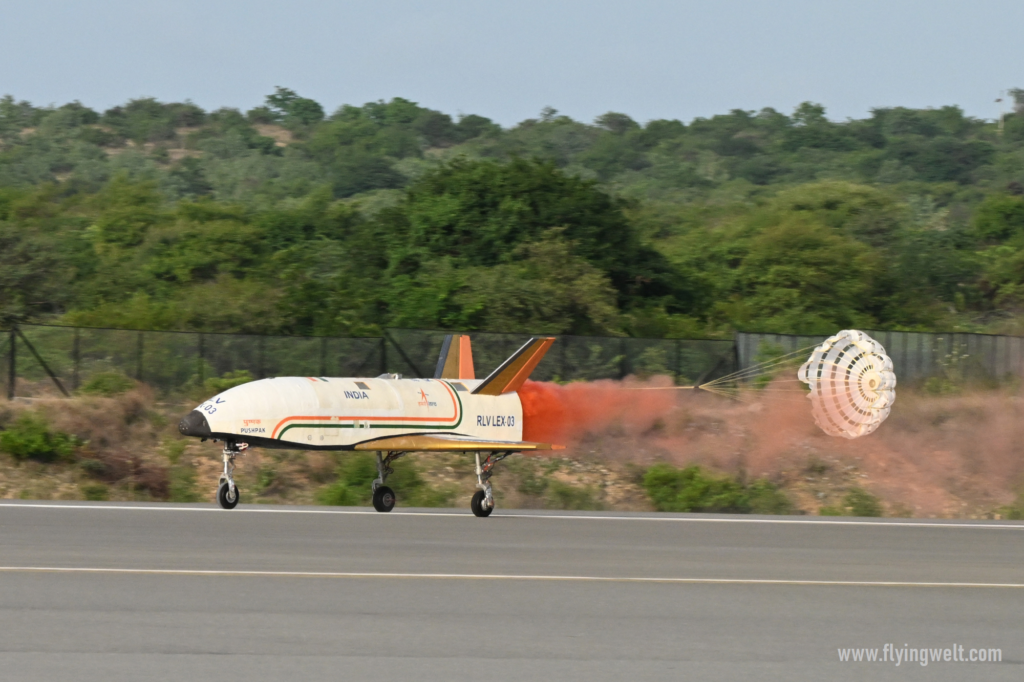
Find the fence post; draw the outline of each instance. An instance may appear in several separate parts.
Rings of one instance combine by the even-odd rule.
[[[15,333],[20,336],[25,345],[36,360],[64,396],[70,398],[71,396],[53,371],[52,371],[43,358],[20,329],[14,327]]]
[[[205,382],[204,354],[204,334],[199,332],[198,339],[198,368],[197,366],[198,382],[200,386]]]
[[[72,390],[77,391],[80,385],[80,337],[79,330],[76,326],[74,330],[73,339],[73,350],[72,348],[73,362]]]
[[[567,347],[568,340],[566,336],[562,336],[559,340],[561,341],[560,346],[560,375],[559,377],[562,382],[567,381],[568,372],[567,365]]]
[[[257,379],[264,379],[265,369],[264,365],[265,343],[265,337],[261,335],[258,337],[257,346]]]
[[[327,337],[321,337],[320,350],[320,358],[319,377],[327,377],[326,363]]]
[[[397,351],[402,359],[410,368],[417,378],[423,378],[424,374],[420,371],[416,365],[403,350],[388,333],[386,329],[382,331],[384,339],[390,341]]]
[[[744,343],[746,338],[742,333],[737,331],[734,336],[733,352],[734,362],[735,364],[732,370],[734,372],[744,369],[742,365],[742,358],[741,343]]]
[[[382,336],[380,339],[380,374],[382,375],[387,373],[387,350],[386,339]]]
[[[143,382],[143,366],[144,344],[144,331],[139,331],[137,339],[137,354],[136,381]]]
[[[678,383],[681,376],[681,350],[682,340],[677,338],[675,341],[675,383]]]
[[[619,370],[620,374],[620,380],[624,379],[627,375],[628,362],[627,359],[627,348],[626,339],[624,336],[620,341],[620,366]]]
[[[9,359],[8,394],[7,396],[8,400],[13,400],[15,396],[16,376],[16,326],[12,323],[9,340],[10,344]]]

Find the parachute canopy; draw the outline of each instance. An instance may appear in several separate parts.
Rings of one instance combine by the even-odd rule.
[[[855,330],[844,330],[831,337],[814,349],[810,357],[798,370],[798,379],[808,384],[814,418],[819,427],[828,434],[851,439],[870,434],[887,418],[895,398],[896,378],[891,360],[881,345],[863,332]]]

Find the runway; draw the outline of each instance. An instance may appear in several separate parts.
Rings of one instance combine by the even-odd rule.
[[[1024,671],[1024,525],[1011,522],[951,522],[496,511],[489,519],[477,519],[466,510],[376,512],[253,506],[225,512],[208,505],[148,505],[8,502],[0,505],[0,665],[0,680],[320,680],[398,678],[410,680],[740,680],[905,679],[908,674],[939,680],[1017,680]],[[934,648],[958,645],[1002,649],[1000,663],[931,662],[922,674],[917,662],[839,662],[838,649],[887,645]]]

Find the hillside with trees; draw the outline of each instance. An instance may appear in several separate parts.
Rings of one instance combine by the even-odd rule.
[[[248,112],[138,99],[100,113],[77,103],[42,108],[7,96],[0,100],[0,319],[134,328],[330,335],[369,335],[386,326],[642,336],[723,336],[736,329],[811,334],[846,328],[1024,332],[1024,91],[1014,91],[1019,105],[1002,123],[973,119],[954,106],[923,110],[885,107],[860,120],[831,121],[821,106],[805,102],[792,113],[736,110],[706,119],[638,121],[614,111],[583,124],[549,108],[509,129],[477,114],[454,117],[399,98],[326,112],[320,104],[282,87]]]

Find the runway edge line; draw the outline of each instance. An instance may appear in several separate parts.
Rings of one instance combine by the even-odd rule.
[[[128,568],[13,566],[0,566],[0,573],[44,573],[224,577],[320,578],[347,579],[468,580],[563,582],[723,585],[854,587],[982,588],[1022,589],[1024,583],[920,582],[904,581],[860,581],[769,579],[653,577],[486,574],[351,572],[258,571],[219,569],[152,569]]]
[[[875,528],[892,528],[915,527],[942,529],[987,529],[1024,531],[1024,524],[1002,523],[974,523],[931,521],[835,520],[822,518],[806,519],[777,519],[755,518],[714,518],[659,516],[636,516],[536,514],[495,514],[492,519],[604,520],[611,521],[649,521],[663,523],[728,523],[839,526],[869,526]],[[381,514],[373,510],[329,509],[236,508],[229,511],[214,507],[189,507],[155,506],[12,503],[0,503],[0,508],[107,511],[182,512],[194,512],[236,515],[248,513],[267,514],[354,515],[382,518],[425,517],[453,517],[471,519],[477,519],[470,512],[396,511],[386,514]]]

